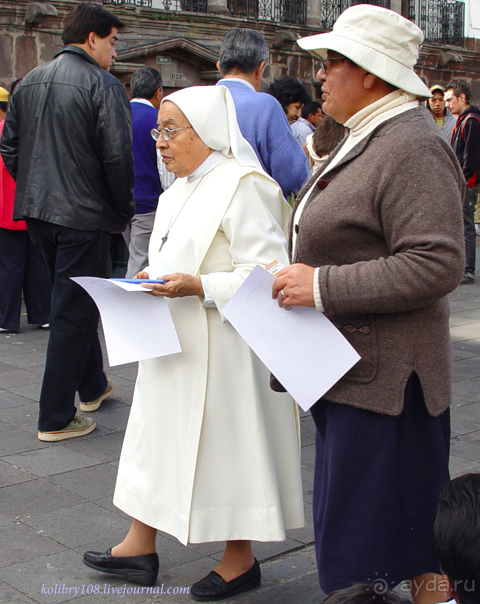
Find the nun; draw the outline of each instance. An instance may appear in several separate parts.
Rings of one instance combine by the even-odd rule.
[[[149,248],[149,266],[136,277],[165,280],[164,284],[145,284],[153,295],[166,297],[182,348],[181,354],[141,361],[120,461],[113,503],[134,519],[125,540],[104,553],[86,551],[83,562],[91,568],[146,585],[154,584],[161,564],[161,551],[157,555],[155,541],[157,529],[173,536],[183,544],[226,541],[225,553],[216,568],[191,588],[191,596],[198,601],[220,600],[260,586],[261,570],[253,554],[251,541],[284,541],[286,530],[304,526],[297,407],[288,394],[271,391],[268,371],[220,312],[256,265],[264,266],[275,260],[287,265],[285,230],[291,212],[277,183],[263,171],[253,150],[240,133],[230,92],[224,86],[187,88],[165,97],[159,110],[158,129],[151,131],[167,170],[177,177],[175,183],[161,195]]]

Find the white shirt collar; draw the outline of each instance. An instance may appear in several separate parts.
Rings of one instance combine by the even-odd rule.
[[[134,102],[140,103],[153,107],[155,106],[148,100],[143,98],[134,98],[130,101],[131,103]]]
[[[217,84],[220,85],[227,81],[239,82],[243,84],[249,88],[253,91],[256,92],[256,91],[253,85],[249,82],[240,78],[230,77],[228,78],[224,78],[218,81]]]

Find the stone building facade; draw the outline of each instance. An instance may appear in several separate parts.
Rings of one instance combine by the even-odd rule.
[[[250,27],[260,31],[268,42],[271,52],[264,80],[265,85],[280,75],[288,74],[301,80],[315,99],[319,97],[320,89],[315,77],[317,62],[297,46],[296,40],[300,37],[329,30],[340,12],[357,0],[207,0],[111,0],[104,5],[119,16],[126,26],[117,45],[118,57],[111,71],[128,87],[131,75],[140,65],[150,65],[161,70],[166,93],[186,86],[213,84],[218,78],[216,67],[219,45],[224,34],[232,27]],[[480,43],[473,38],[464,38],[465,24],[458,21],[464,2],[453,0],[366,0],[370,3],[383,5],[413,20],[425,31],[427,38],[421,49],[417,71],[427,84],[444,83],[461,76],[471,83],[475,102],[480,100]],[[0,0],[0,85],[8,88],[12,81],[23,76],[35,66],[51,59],[62,46],[60,37],[65,15],[77,4],[77,0],[50,1],[38,0]],[[444,7],[440,20],[435,12],[442,2]],[[435,29],[430,28],[430,16]]]

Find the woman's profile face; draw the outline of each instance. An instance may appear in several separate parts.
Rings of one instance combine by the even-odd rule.
[[[209,147],[204,143],[193,129],[187,118],[179,108],[172,102],[165,101],[160,108],[158,116],[158,129],[167,128],[170,130],[180,129],[172,133],[172,138],[167,141],[160,135],[157,141],[156,146],[160,151],[164,163],[167,171],[171,172],[180,178],[188,176],[205,161],[211,151]]]

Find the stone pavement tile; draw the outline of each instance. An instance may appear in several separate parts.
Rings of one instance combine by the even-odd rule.
[[[470,358],[456,361],[453,365],[454,371],[453,381],[456,382],[477,377],[480,377],[480,356],[476,356]]]
[[[476,338],[480,338],[480,323],[477,322],[476,324],[472,324],[460,326],[453,327],[450,329],[450,333],[452,342],[459,342]]]
[[[128,363],[128,365],[117,365],[113,367],[106,366],[105,371],[109,378],[114,380],[118,377],[120,377],[133,382],[137,379],[138,367],[138,363]]]
[[[465,349],[465,344],[467,344],[470,342],[462,342],[455,344],[452,348],[453,356],[453,360],[455,361],[473,357],[477,356],[479,354],[476,352],[470,352]]]
[[[58,542],[72,549],[89,543],[94,539],[98,540],[106,539],[112,534],[126,533],[130,525],[128,521],[91,502],[81,504],[41,515],[23,519],[25,524],[45,533]]]
[[[22,369],[29,369],[37,366],[44,365],[46,356],[46,351],[39,350],[34,352],[28,352],[12,356],[8,361],[8,364],[17,368]]]
[[[480,419],[480,402],[476,401],[478,402],[471,402],[461,406],[457,408],[459,412],[465,414],[472,416],[478,419]]]
[[[2,528],[9,527],[11,526],[13,522],[12,518],[11,518],[0,512],[0,529]]]
[[[32,452],[36,450],[40,450],[48,447],[48,444],[40,441],[38,439],[35,435],[26,430],[15,428],[14,429],[2,432],[0,440],[0,457],[4,458],[10,456],[17,454],[24,454],[25,451]],[[7,459],[8,463],[14,463],[15,466],[19,464]]]
[[[93,416],[98,425],[105,427],[116,432],[123,432],[125,429],[127,424],[130,411],[130,407],[126,405],[118,406],[113,409],[109,409],[106,405],[104,410],[103,405]]]
[[[454,313],[478,309],[480,306],[480,298],[476,297],[467,298],[467,297],[463,299],[450,300],[450,305],[451,313],[454,314]]]
[[[46,553],[27,562],[22,562],[0,570],[0,579],[26,595],[36,603],[45,604],[53,604],[74,601],[71,594],[48,594],[42,595],[42,589],[54,588],[63,585],[81,587],[85,584],[85,589],[90,582],[85,581],[82,559],[80,555],[67,550],[53,555]]]
[[[453,383],[452,389],[454,393],[460,395],[466,399],[467,399],[469,403],[472,403],[480,401],[480,378],[472,378]]]
[[[48,478],[49,482],[56,484],[71,492],[91,501],[94,501],[108,496],[113,497],[115,482],[117,473],[117,469],[105,463],[90,467],[84,468],[55,475]]]
[[[0,390],[0,409],[7,409],[26,404],[32,401],[29,397],[25,397],[14,393],[7,390]]]
[[[4,461],[0,460],[0,489],[8,486],[35,480],[37,477],[22,469],[16,467]],[[4,491],[0,491],[0,511],[2,507],[2,500],[4,496]]]
[[[2,432],[6,430],[10,430],[14,428],[13,426],[7,423],[0,421],[0,432]]]
[[[3,581],[0,581],[0,596],[4,604],[35,604],[34,600],[29,598]]]
[[[44,479],[37,479],[32,481],[11,485],[0,490],[0,512],[15,519],[28,518],[75,506],[84,502],[85,498],[71,492]]]
[[[302,442],[303,445],[305,437],[315,440],[316,430],[315,424],[310,414],[305,416],[300,419]]]
[[[461,408],[452,408],[451,413],[451,424],[452,430],[457,435],[462,435],[478,431],[480,430],[480,417],[476,417],[468,413],[468,407],[463,407]]]
[[[7,462],[33,473],[38,476],[43,477],[91,466],[101,462],[91,457],[71,451],[62,446],[60,442],[60,446],[48,447],[40,450],[23,453],[16,455],[10,455],[3,460]],[[11,431],[5,434],[11,434]]]
[[[461,395],[454,392],[452,392],[452,407],[456,407],[460,408],[465,405],[472,404],[472,401],[467,397]]]
[[[83,438],[72,439],[65,443],[65,448],[69,450],[88,455],[102,462],[118,461],[124,437],[123,433],[114,432],[105,435],[101,438],[87,440]],[[89,415],[97,421],[97,413]]]
[[[42,380],[40,376],[36,375],[37,383],[33,383],[28,385],[21,386],[9,388],[9,391],[13,393],[35,401],[39,401],[40,397],[41,388],[42,384],[41,385]],[[34,375],[33,373],[30,375]]]
[[[0,389],[9,389],[22,386],[38,383],[39,379],[38,375],[19,369],[14,368],[12,371],[0,373]]]
[[[67,602],[74,602],[77,604],[143,604],[150,602],[170,604],[175,604],[171,598],[176,596],[162,595],[162,585],[158,584],[154,586],[148,587],[126,582],[121,583],[121,579],[116,579],[111,575],[104,575],[100,582],[80,585],[79,595],[73,596],[74,591]],[[185,604],[193,602],[187,594],[184,598]],[[82,590],[85,594],[90,591],[90,595],[81,596]],[[69,589],[67,585],[62,589]],[[167,586],[164,587],[166,592]]]
[[[0,529],[0,568],[4,569],[0,574],[1,578],[9,583],[8,575],[3,574],[7,571],[3,568],[32,560],[38,557],[57,553],[66,549],[60,544],[46,535],[20,523],[12,523],[11,526]]]
[[[473,434],[469,434],[459,437],[451,439],[451,455],[458,457],[465,460],[478,463],[480,460],[480,435],[475,433]]]
[[[478,321],[478,315],[475,319],[471,318],[470,314],[477,314],[476,311],[463,311],[451,313],[449,319],[449,323],[450,327],[453,327],[475,323]]]
[[[112,396],[112,400],[120,402],[130,406],[132,402],[133,398],[133,394],[135,386],[134,382],[127,382],[129,383],[115,388],[115,390]]]
[[[473,471],[477,471],[477,469],[480,465],[475,461],[467,460],[450,454],[449,465],[450,474],[452,479],[456,477]]]
[[[118,377],[121,377],[127,380],[135,381],[137,376],[138,370],[138,363],[134,362],[127,365],[122,365],[114,367],[108,368],[106,370],[107,375],[114,380]]]
[[[38,420],[38,416],[39,408],[38,403],[30,401],[23,405],[19,405],[13,408],[3,409],[0,405],[0,420],[10,423],[13,426],[20,428],[25,428],[25,426],[33,426],[36,428]]]
[[[469,353],[473,355],[478,355],[480,358],[480,338],[474,338],[454,344],[454,347],[464,352]]]
[[[107,510],[112,512],[130,521],[131,521],[131,517],[127,514],[122,511],[113,504],[112,499],[112,495],[104,498],[96,500],[95,503],[99,505]]]
[[[0,361],[0,373],[8,372],[14,370],[14,366],[12,362],[11,364],[10,361],[12,359],[8,359],[8,362],[6,362]]]

